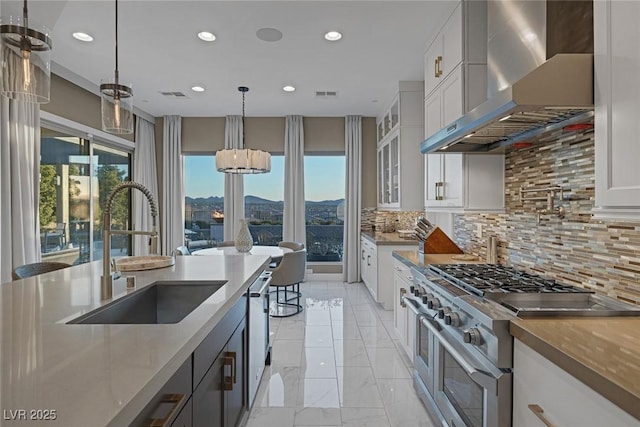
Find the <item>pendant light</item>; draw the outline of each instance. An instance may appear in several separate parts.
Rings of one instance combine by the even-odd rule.
[[[8,98],[30,103],[48,103],[50,98],[50,55],[53,42],[49,36],[50,30],[44,26],[42,32],[29,27],[27,0],[24,0],[22,17],[7,17],[0,18],[0,41],[1,57],[0,62],[2,76],[0,86],[1,93]]]
[[[271,172],[271,154],[265,151],[250,149],[225,149],[216,152],[216,167],[219,172],[242,174],[254,174]],[[242,94],[242,120],[243,130],[242,141],[244,146],[244,127],[245,105],[245,94],[249,91],[248,87],[242,86],[237,88]]]
[[[131,85],[121,83],[119,78],[118,59],[118,0],[115,0],[115,73],[113,79],[103,80],[100,85],[101,101],[102,129],[107,132],[114,134],[129,134],[133,133],[134,114],[133,113],[133,93]]]

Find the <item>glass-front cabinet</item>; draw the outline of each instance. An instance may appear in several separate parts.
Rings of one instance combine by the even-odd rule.
[[[377,181],[378,191],[377,206],[382,209],[397,210],[423,210],[423,181],[421,177],[423,172],[422,158],[419,148],[423,133],[422,115],[423,95],[423,82],[398,82],[398,92],[382,115],[378,116],[377,125],[377,151]],[[408,183],[403,187],[403,182]]]

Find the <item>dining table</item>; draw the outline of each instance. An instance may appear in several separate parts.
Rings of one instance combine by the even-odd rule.
[[[233,246],[227,246],[203,249],[192,252],[192,255],[200,256],[211,255],[241,255],[245,254],[258,255],[265,255],[269,256],[274,260],[278,260],[282,258],[285,253],[292,252],[292,249],[284,247],[274,246],[266,246],[256,245],[248,252],[240,252]]]

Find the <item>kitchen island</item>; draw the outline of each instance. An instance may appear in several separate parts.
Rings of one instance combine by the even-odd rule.
[[[175,266],[128,274],[136,277],[137,290],[158,282],[189,282],[226,281],[224,285],[177,324],[130,324],[108,325],[66,324],[71,320],[108,303],[100,300],[101,262],[93,262],[22,280],[2,284],[0,295],[1,336],[0,363],[2,367],[0,403],[2,426],[24,426],[39,425],[73,427],[127,426],[190,356],[269,263],[269,257],[254,255],[212,257],[177,257]],[[114,301],[136,290],[126,290],[126,279],[114,280]],[[27,418],[18,419],[22,409]]]

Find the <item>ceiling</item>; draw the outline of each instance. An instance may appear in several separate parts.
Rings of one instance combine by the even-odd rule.
[[[177,115],[190,117],[241,114],[242,102],[237,87],[243,85],[250,87],[246,97],[246,116],[281,116],[291,114],[310,116],[378,115],[388,106],[400,80],[423,80],[423,52],[457,2],[453,0],[433,1],[175,1],[119,0],[119,65],[121,81],[134,84],[134,106],[154,116]],[[88,0],[29,0],[30,26],[41,23],[52,28],[54,69],[66,69],[97,86],[101,79],[113,78],[115,64],[114,1]],[[261,28],[276,28],[284,34],[279,42],[266,42],[257,38],[256,31]],[[1,15],[20,13],[21,1],[0,0]],[[83,31],[95,37],[92,43],[79,42],[70,35],[75,31]],[[325,32],[336,29],[343,33],[342,41],[328,42],[323,37]],[[195,35],[202,30],[212,31],[218,39],[209,43],[199,40]],[[334,99],[316,98],[316,91],[337,91]],[[165,97],[159,92],[182,92],[186,98]],[[189,89],[196,84],[205,87],[205,92],[197,93]],[[286,93],[281,88],[288,84],[295,86],[296,92]]]

